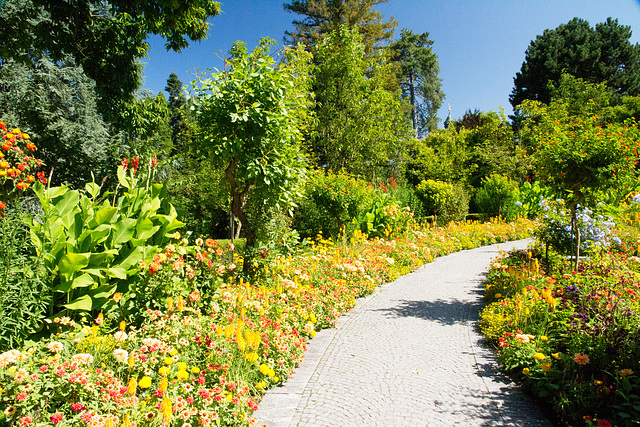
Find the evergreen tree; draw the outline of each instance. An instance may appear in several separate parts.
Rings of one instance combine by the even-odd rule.
[[[170,115],[169,118],[169,124],[171,128],[173,148],[172,154],[182,151],[188,146],[192,137],[188,121],[187,112],[185,108],[186,104],[186,100],[182,89],[183,85],[175,73],[171,73],[168,79],[165,89],[169,95],[168,106]]]
[[[381,13],[373,9],[375,5],[385,3],[390,0],[292,0],[284,5],[284,9],[289,12],[295,13],[305,18],[292,21],[296,27],[296,32],[286,32],[285,42],[293,44],[300,42],[308,46],[315,46],[323,36],[337,30],[340,26],[345,25],[350,28],[357,28],[362,37],[365,48],[365,52],[370,53],[375,46],[380,46],[391,40],[398,22],[393,19],[383,22]]]
[[[553,30],[547,29],[532,42],[527,49],[524,63],[514,79],[514,87],[510,97],[510,102],[514,108],[526,99],[549,103],[550,99],[549,81],[558,82],[562,73],[567,73],[591,83],[606,83],[610,90],[619,96],[629,95],[634,96],[640,94],[640,48],[639,44],[631,45],[631,27],[619,25],[617,19],[608,18],[606,22],[597,24],[593,29],[586,20],[575,18]]]
[[[444,98],[444,94],[441,89],[441,80],[438,76],[439,68],[437,56],[432,49],[433,41],[429,40],[429,33],[415,34],[411,30],[402,29],[401,38],[391,45],[395,55],[394,60],[398,62],[401,68],[400,85],[404,97],[409,99],[412,106],[411,117],[412,126],[416,137],[423,135],[436,128],[438,120],[436,114],[441,105]]]

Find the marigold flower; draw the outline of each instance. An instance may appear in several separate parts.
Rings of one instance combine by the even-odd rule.
[[[546,356],[542,353],[539,352],[535,353],[534,356],[533,356],[535,360],[542,360],[546,359]]]
[[[522,374],[524,375],[528,375],[530,371],[530,369],[525,367],[524,369],[523,367]]]
[[[619,372],[620,376],[629,376],[634,374],[634,371],[631,369],[626,368],[628,369],[623,369]]]
[[[542,363],[541,365],[541,369],[546,372],[548,372],[551,368],[551,363]]]
[[[152,383],[152,379],[150,377],[146,376],[142,377],[138,383],[138,386],[141,388],[146,389],[150,387]]]

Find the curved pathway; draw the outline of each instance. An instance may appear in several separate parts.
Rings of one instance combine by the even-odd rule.
[[[360,300],[350,312],[340,318],[336,328],[321,331],[309,344],[305,360],[285,385],[270,390],[264,397],[256,414],[258,421],[270,427],[391,426],[551,426],[550,422],[499,372],[493,351],[482,344],[482,338],[477,328],[478,313],[482,306],[482,282],[491,259],[497,256],[499,249],[524,248],[529,241],[523,240],[464,251],[440,258],[393,282],[379,287],[373,294]]]

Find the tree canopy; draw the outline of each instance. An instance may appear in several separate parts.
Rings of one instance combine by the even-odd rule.
[[[276,42],[265,37],[250,55],[243,42],[235,42],[231,50],[227,70],[195,83],[193,105],[200,130],[199,142],[210,154],[210,158],[215,165],[224,169],[226,179],[229,185],[232,212],[240,221],[247,238],[247,246],[252,247],[256,240],[256,227],[260,221],[252,221],[247,212],[249,203],[253,202],[257,212],[263,212],[269,208],[282,209],[291,209],[304,179],[306,164],[301,142],[302,130],[306,127],[308,119],[310,83],[310,55],[300,48],[296,50],[288,50],[284,62],[278,66],[268,50]],[[250,268],[248,258],[244,269]]]
[[[370,52],[374,46],[378,46],[392,39],[397,22],[392,19],[383,23],[381,13],[373,9],[376,4],[385,3],[390,0],[292,0],[284,5],[284,9],[289,12],[303,15],[304,19],[292,21],[296,28],[295,32],[286,32],[285,41],[294,45],[300,42],[308,46],[315,46],[323,36],[336,30],[341,26],[345,25],[350,28],[357,28],[362,37],[366,52]]]
[[[555,29],[547,29],[532,42],[527,49],[521,69],[514,78],[514,87],[510,96],[510,102],[514,108],[526,99],[536,100],[548,104],[551,95],[547,82],[559,80],[563,72],[567,73],[591,83],[606,83],[610,90],[619,95],[640,95],[640,46],[630,44],[631,28],[619,24],[617,19],[608,18],[606,22],[597,24],[593,29],[586,20],[575,18],[566,24],[562,24]]]
[[[96,84],[98,107],[105,119],[112,122],[132,99],[133,94],[141,85],[142,68],[139,59],[145,57],[149,46],[145,40],[149,34],[159,35],[166,39],[166,48],[178,51],[188,46],[190,40],[196,41],[206,38],[208,26],[207,19],[220,13],[219,3],[211,0],[190,0],[177,2],[172,0],[115,0],[95,2],[88,0],[6,0],[0,4],[0,59],[3,63],[7,58],[30,65],[45,54],[55,63],[72,58]]]
[[[412,127],[416,136],[424,135],[437,127],[438,119],[436,115],[445,96],[441,88],[441,80],[438,76],[439,70],[438,58],[432,49],[433,41],[429,39],[429,33],[415,34],[411,30],[402,29],[401,38],[390,46],[394,52],[394,61],[398,62],[401,68],[400,85],[404,97],[408,99],[413,107],[411,114]]]

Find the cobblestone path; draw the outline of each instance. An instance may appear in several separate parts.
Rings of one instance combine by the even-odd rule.
[[[499,249],[526,248],[527,241],[523,240],[464,251],[439,258],[412,273],[380,287],[371,295],[358,301],[356,307],[340,318],[336,328],[321,331],[309,344],[305,360],[285,385],[271,390],[264,397],[256,414],[258,421],[270,427],[389,426],[547,426],[551,425],[515,386],[499,373],[493,351],[484,346],[477,325],[478,315],[482,302],[482,282],[490,260],[498,255]]]

